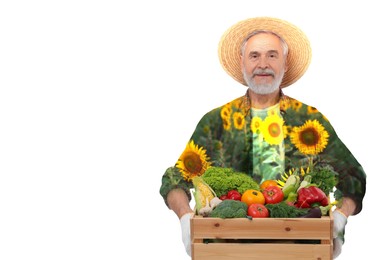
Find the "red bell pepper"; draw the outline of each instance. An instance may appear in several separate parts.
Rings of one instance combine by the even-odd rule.
[[[296,203],[296,206],[300,208],[310,208],[318,206],[327,206],[329,203],[327,195],[319,188],[315,186],[308,186],[310,187],[305,187],[298,190],[298,195]]]

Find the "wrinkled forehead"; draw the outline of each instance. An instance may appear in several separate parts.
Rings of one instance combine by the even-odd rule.
[[[266,51],[276,49],[274,50],[280,51],[280,49],[283,53],[285,57],[286,56],[288,52],[288,46],[283,38],[276,33],[271,31],[261,30],[256,30],[247,35],[247,37],[243,40],[240,51],[241,54],[244,54],[245,50],[247,46],[251,47],[259,46],[257,47],[262,48]]]

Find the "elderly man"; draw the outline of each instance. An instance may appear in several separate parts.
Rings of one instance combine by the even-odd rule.
[[[315,108],[283,94],[283,89],[297,81],[305,72],[311,60],[311,49],[308,39],[300,29],[284,20],[268,17],[256,17],[239,22],[225,32],[219,44],[219,57],[224,70],[234,79],[247,87],[245,95],[208,112],[201,118],[184,151],[173,167],[169,167],[163,175],[160,192],[166,204],[179,217],[182,230],[182,237],[187,253],[190,254],[190,219],[193,213],[190,203],[193,177],[203,175],[206,169],[212,166],[228,167],[252,176],[254,180],[260,183],[265,180],[278,179],[290,169],[308,165],[302,164],[320,158],[330,164],[338,175],[335,193],[339,195],[341,202],[333,212],[334,220],[334,259],[341,253],[341,247],[344,242],[344,231],[348,216],[358,214],[361,210],[366,187],[366,176],[362,167],[337,135],[327,118]]]

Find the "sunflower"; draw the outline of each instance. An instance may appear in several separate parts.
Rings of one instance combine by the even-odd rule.
[[[272,110],[268,110],[267,115],[268,113],[268,117],[269,116],[277,115],[279,112],[275,109],[270,109]]]
[[[259,117],[253,117],[251,121],[251,129],[252,133],[256,133],[261,127],[262,123],[262,119]]]
[[[283,119],[279,116],[276,113],[275,115],[267,116],[264,121],[261,128],[261,131],[266,141],[270,144],[280,144],[282,141],[284,137],[283,128]]]
[[[290,175],[291,176],[293,174],[297,174],[297,169],[293,168],[289,169],[288,173],[286,172],[285,171],[283,175],[282,173],[281,179],[278,179],[277,182],[278,184],[281,188],[284,187],[286,182]]]
[[[298,102],[297,100],[293,102],[293,106],[292,104],[294,110],[297,111],[301,108],[303,104],[299,101]]]
[[[291,141],[301,153],[310,155],[314,155],[318,154],[323,151],[328,143],[328,139],[329,135],[323,126],[316,120],[308,120],[300,127],[293,127],[291,135]]]
[[[185,180],[190,181],[193,177],[197,176],[201,176],[210,166],[209,158],[206,154],[206,150],[201,147],[198,147],[198,145],[195,145],[192,139],[187,145],[184,151],[177,162],[176,166],[181,172]]]
[[[289,136],[292,130],[292,126],[283,125],[283,129],[284,139],[288,136]]]
[[[243,102],[242,99],[236,99],[238,100],[233,100],[235,101],[231,102],[234,108],[240,109],[241,106]]]
[[[223,124],[223,128],[228,131],[228,129],[229,131],[231,127],[231,123],[230,118],[222,118]]]
[[[308,114],[312,114],[320,112],[314,107],[310,106],[309,107],[308,105],[307,110]]]
[[[221,118],[229,118],[231,114],[232,110],[231,111],[231,106],[227,104],[228,105],[224,105],[221,110],[220,112]]]
[[[244,125],[245,125],[245,121],[244,116],[243,114],[239,112],[235,112],[233,115],[234,127],[239,130],[243,129]]]
[[[285,173],[281,175],[281,179],[279,179],[277,180],[278,186],[282,187],[281,188],[285,186],[287,179],[292,175],[299,175],[297,176],[302,177],[304,176],[310,172],[310,168],[308,166],[305,170],[303,167],[300,167],[300,169],[296,168],[293,168],[289,169],[288,174],[287,172],[283,172]],[[299,171],[301,172],[298,172]]]
[[[290,99],[286,97],[282,97],[284,98],[281,98],[279,104],[280,102],[280,110],[286,111],[287,109],[291,107],[290,103]]]

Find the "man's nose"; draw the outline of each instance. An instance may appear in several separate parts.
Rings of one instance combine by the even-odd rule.
[[[259,65],[258,63],[259,68],[264,69],[268,68],[269,65],[268,64],[267,58],[263,57],[262,56],[259,60]]]

